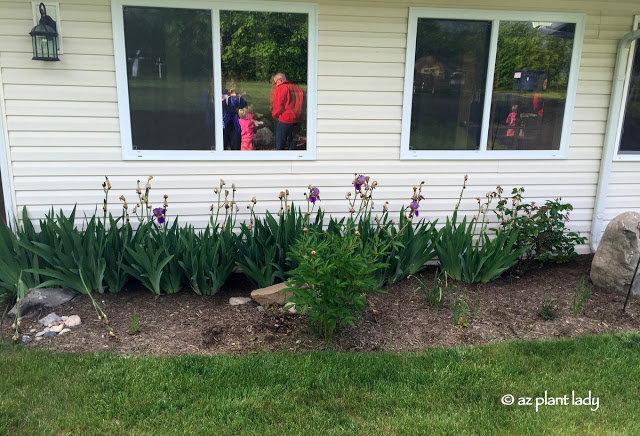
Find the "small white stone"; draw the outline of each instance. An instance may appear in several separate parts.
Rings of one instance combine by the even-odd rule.
[[[62,329],[59,333],[59,335],[61,335],[71,331],[71,329],[69,328],[66,328]]]
[[[77,315],[71,315],[65,322],[65,323],[67,327],[75,327],[80,325],[81,324],[81,320],[79,316]]]
[[[245,297],[231,297],[229,300],[229,304],[233,306],[246,304],[252,300],[251,298]]]
[[[67,316],[61,316],[61,320],[63,321],[67,321],[69,317]]]
[[[297,312],[297,310],[295,308],[295,304],[290,302],[289,302],[285,304],[283,310],[290,312],[288,313],[296,314]]]

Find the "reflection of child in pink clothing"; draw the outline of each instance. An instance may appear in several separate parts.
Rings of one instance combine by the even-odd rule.
[[[513,127],[517,125],[518,110],[518,106],[514,105],[513,107],[512,105],[512,111],[508,116],[506,120],[506,124],[509,126]],[[507,129],[507,131],[506,136],[511,137],[515,136],[515,129],[509,128],[511,129]]]
[[[257,129],[255,123],[253,119],[254,115],[250,113],[245,109],[238,109],[238,120],[241,130],[241,151],[251,151],[254,149],[253,146],[254,135]]]

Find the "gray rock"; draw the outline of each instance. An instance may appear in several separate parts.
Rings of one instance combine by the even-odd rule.
[[[81,324],[81,320],[79,316],[77,315],[72,315],[68,317],[64,324],[68,327],[75,327],[80,325]]]
[[[265,288],[257,289],[251,292],[251,297],[259,304],[263,306],[269,304],[284,305],[287,298],[293,295],[291,292],[284,292],[287,288],[285,283],[280,283]]]
[[[47,332],[50,331],[50,328],[48,327],[43,330],[43,331],[36,333],[36,338],[38,338],[42,336]]]
[[[627,292],[640,255],[640,231],[638,227],[640,223],[640,213],[634,212],[625,212],[612,220],[608,225],[603,235],[593,259],[591,269],[590,277],[593,283],[600,287],[613,289],[622,292]],[[634,283],[633,293],[640,294],[640,277],[637,277]]]
[[[245,297],[231,297],[229,300],[229,304],[233,306],[246,304],[252,300],[251,298]]]
[[[56,336],[56,334],[55,332],[50,330],[50,331],[45,332],[41,337],[51,337]]]
[[[26,335],[22,335],[22,342],[26,344],[31,343],[33,339],[30,336]]]
[[[59,288],[31,288],[20,304],[20,314],[21,318],[28,319],[34,317],[37,312],[44,308],[50,308],[58,306],[69,301],[77,295],[68,290]],[[17,305],[15,305],[8,314],[14,317],[16,317]]]
[[[61,321],[61,319],[58,315],[54,313],[49,314],[38,321],[44,326],[47,326],[55,322]]]
[[[257,130],[254,136],[254,146],[257,148],[274,147],[275,143],[275,136],[273,132],[267,127],[262,128]]]

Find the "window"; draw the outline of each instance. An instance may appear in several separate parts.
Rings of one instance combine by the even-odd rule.
[[[627,69],[627,78],[623,92],[626,97],[622,109],[622,116],[620,122],[618,136],[618,151],[617,155],[619,160],[630,159],[637,160],[640,156],[640,50],[636,39],[632,44],[630,53],[631,53]],[[640,17],[636,17],[634,27],[634,29],[640,29]]]
[[[164,0],[113,0],[112,12],[123,159],[192,160],[286,160],[315,158],[315,131],[317,11],[314,5],[246,3],[239,5],[198,1],[172,2]]]
[[[551,14],[516,12],[410,8],[403,116],[401,158],[439,159],[472,158],[490,159],[547,158],[566,158],[568,146],[583,31],[583,16],[578,14]]]

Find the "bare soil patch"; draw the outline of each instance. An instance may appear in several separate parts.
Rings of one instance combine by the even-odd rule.
[[[456,284],[480,301],[476,316],[467,328],[455,327],[450,309],[446,306],[438,312],[427,304],[423,295],[414,291],[420,285],[414,278],[408,278],[386,288],[387,293],[370,296],[368,309],[356,327],[340,330],[330,345],[326,345],[309,330],[306,315],[284,313],[278,306],[259,311],[255,302],[240,306],[229,306],[229,297],[249,296],[252,289],[251,283],[242,275],[233,276],[226,287],[213,297],[198,296],[187,289],[172,295],[156,296],[133,282],[122,293],[97,295],[96,299],[108,315],[119,340],[110,340],[106,328],[99,322],[88,297],[82,295],[54,310],[59,316],[79,314],[83,324],[64,335],[32,342],[28,347],[75,352],[110,350],[121,353],[163,355],[194,353],[200,354],[245,353],[267,350],[291,351],[329,349],[344,351],[419,351],[429,347],[450,347],[519,339],[549,338],[622,331],[640,331],[640,299],[633,297],[626,312],[622,312],[625,294],[594,287],[591,296],[584,304],[578,317],[572,316],[572,297],[580,276],[589,274],[592,255],[583,255],[568,264],[548,264],[530,271],[523,278],[505,277],[484,285]],[[546,294],[553,300],[558,316],[554,321],[543,320],[538,313]],[[8,319],[4,319],[0,328],[2,341],[9,341],[12,334]],[[138,334],[128,334],[134,309],[140,319]],[[28,333],[31,328],[43,329],[37,322],[38,318],[24,322],[21,332]],[[436,268],[429,267],[419,275],[428,283],[432,282]]]

